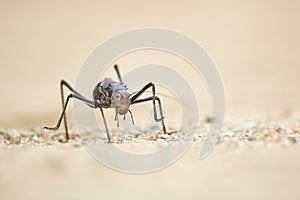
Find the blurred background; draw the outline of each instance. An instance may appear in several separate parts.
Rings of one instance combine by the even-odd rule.
[[[223,78],[227,99],[227,116],[236,115],[250,116],[258,112],[282,112],[288,109],[299,108],[300,92],[299,83],[300,59],[299,54],[300,50],[299,1],[271,0],[267,1],[203,1],[88,1],[0,1],[0,42],[0,71],[0,92],[2,96],[0,108],[0,127],[39,127],[43,124],[55,121],[60,110],[59,81],[63,78],[74,84],[82,63],[93,49],[100,43],[118,33],[137,28],[146,27],[159,27],[171,29],[186,35],[202,46],[217,66]]]
[[[143,27],[159,27],[175,30],[191,38],[202,46],[216,65],[223,79],[227,102],[227,117],[242,118],[259,117],[269,113],[282,113],[299,110],[300,90],[299,84],[300,60],[300,0],[254,0],[250,1],[238,0],[217,1],[213,0],[177,1],[113,1],[68,1],[0,0],[0,92],[1,96],[0,113],[0,128],[40,128],[45,125],[54,124],[61,109],[59,90],[59,81],[63,78],[73,84],[83,62],[94,48],[103,41],[121,32]],[[168,168],[153,174],[135,176],[116,172],[99,164],[84,149],[66,145],[58,145],[47,148],[11,148],[0,151],[0,199],[81,199],[85,198],[128,199],[244,199],[299,199],[299,145],[287,148],[273,148],[262,146],[253,149],[241,148],[222,148],[218,146],[209,157],[202,161],[198,160],[198,143],[183,158]]]

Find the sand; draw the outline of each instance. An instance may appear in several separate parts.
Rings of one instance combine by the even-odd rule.
[[[299,153],[300,149],[300,118],[296,116],[288,116],[261,121],[247,120],[232,120],[225,123],[221,138],[212,152],[204,160],[199,160],[199,150],[205,138],[205,131],[210,122],[203,123],[196,134],[192,145],[186,153],[176,162],[170,166],[154,173],[139,175],[135,175],[118,172],[99,163],[89,154],[81,144],[78,136],[67,143],[58,142],[63,137],[61,132],[45,132],[40,130],[2,129],[0,133],[0,173],[0,187],[1,199],[131,199],[299,199],[300,193],[299,189],[300,179],[299,169],[300,165]],[[130,145],[139,144],[146,145],[164,142],[171,143],[176,140],[176,133],[168,137],[162,137],[158,140],[153,139],[153,135],[146,137],[139,136],[132,138],[115,135],[113,143],[121,145]]]

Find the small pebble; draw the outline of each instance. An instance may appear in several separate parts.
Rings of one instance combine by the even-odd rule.
[[[289,145],[297,143],[297,138],[300,138],[300,120],[292,119],[281,119],[277,121],[254,122],[252,121],[237,122],[233,121],[225,123],[222,132],[220,133],[206,135],[211,125],[212,119],[207,118],[205,123],[200,124],[195,134],[190,137],[189,135],[177,130],[176,129],[176,123],[170,123],[168,127],[168,134],[163,134],[160,126],[156,125],[140,128],[136,128],[135,132],[130,134],[122,133],[118,130],[112,131],[112,142],[122,145],[126,145],[134,143],[145,144],[169,144],[173,142],[191,140],[203,142],[209,139],[213,139],[216,137],[220,137],[220,143],[230,145],[237,147],[241,146],[255,146],[259,145],[267,147],[271,147],[275,145]],[[64,134],[53,131],[34,130],[2,129],[0,127],[0,144],[6,146],[11,145],[47,147],[48,146],[66,142]],[[80,133],[80,137],[75,137],[67,142],[72,146],[77,148],[81,147],[81,142],[83,141],[95,143],[107,141],[105,134],[99,136],[98,131],[88,132],[88,131]],[[73,137],[76,134],[72,133]]]
[[[297,141],[294,137],[288,137],[289,141],[294,144],[298,142]]]
[[[171,135],[165,134],[161,134],[158,136],[162,139],[168,139],[170,136]]]
[[[204,120],[205,123],[211,123],[215,122],[216,119],[213,117],[206,117]]]
[[[222,133],[223,138],[224,137],[228,136],[229,137],[233,137],[236,133],[233,131],[229,130]]]
[[[13,144],[19,144],[21,140],[21,134],[15,129],[10,129],[9,128],[8,133],[10,140],[10,142]]]

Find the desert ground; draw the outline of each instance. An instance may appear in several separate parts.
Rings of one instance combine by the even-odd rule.
[[[0,1],[0,91],[1,95],[0,114],[0,199],[157,199],[300,199],[300,171],[300,106],[300,78],[300,45],[299,41],[300,27],[299,1],[257,1],[163,1],[123,1],[86,1],[82,2],[66,1]],[[171,29],[186,35],[202,46],[216,65],[222,78],[226,96],[226,115],[218,143],[210,154],[203,159],[199,159],[199,151],[206,138],[206,132],[211,123],[209,119],[211,110],[210,99],[204,83],[200,81],[192,85],[202,101],[198,105],[201,109],[199,125],[190,147],[175,163],[158,171],[139,175],[119,172],[100,163],[89,154],[72,128],[73,139],[66,143],[60,142],[64,135],[63,127],[57,131],[44,131],[41,127],[54,125],[61,111],[59,81],[64,78],[74,85],[83,62],[96,46],[107,39],[122,32],[143,27],[158,27]],[[135,53],[119,60],[120,66],[124,66],[124,74],[129,71],[130,67],[144,63],[161,61],[183,72],[185,64],[176,58],[152,52]],[[116,134],[114,139],[127,147],[144,144],[139,137],[128,139]],[[168,144],[173,143],[173,135],[154,140],[147,138],[152,145],[161,142]],[[166,98],[164,106],[168,110],[176,110]],[[69,120],[72,126],[72,107],[68,111]],[[141,116],[142,111],[136,108],[137,116]],[[112,118],[110,127],[116,127]]]

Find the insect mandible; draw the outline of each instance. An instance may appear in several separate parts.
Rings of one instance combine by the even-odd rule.
[[[117,122],[117,126],[119,126],[118,115],[124,115],[124,118],[127,113],[130,114],[133,125],[134,123],[132,113],[129,109],[130,105],[144,102],[149,101],[153,101],[153,111],[155,121],[157,122],[161,121],[162,125],[163,132],[166,134],[167,133],[165,125],[161,102],[159,97],[156,96],[155,85],[151,82],[145,85],[142,89],[138,91],[133,93],[129,93],[128,89],[122,79],[120,71],[118,65],[114,65],[115,70],[117,74],[119,80],[114,80],[111,78],[106,78],[97,84],[93,91],[93,100],[89,100],[78,92],[69,84],[65,80],[61,80],[60,87],[61,91],[62,107],[62,112],[55,127],[44,127],[44,129],[51,130],[57,130],[60,126],[63,118],[65,127],[66,141],[70,139],[67,123],[66,114],[66,109],[71,98],[79,100],[83,102],[90,107],[96,109],[100,109],[101,114],[105,127],[108,141],[111,142],[111,138],[105,116],[103,110],[105,108],[115,108],[115,119]],[[152,88],[152,96],[144,98],[139,98],[148,88]],[[63,90],[66,86],[71,92],[65,100]],[[157,113],[156,102],[159,106],[160,118],[158,118]]]

